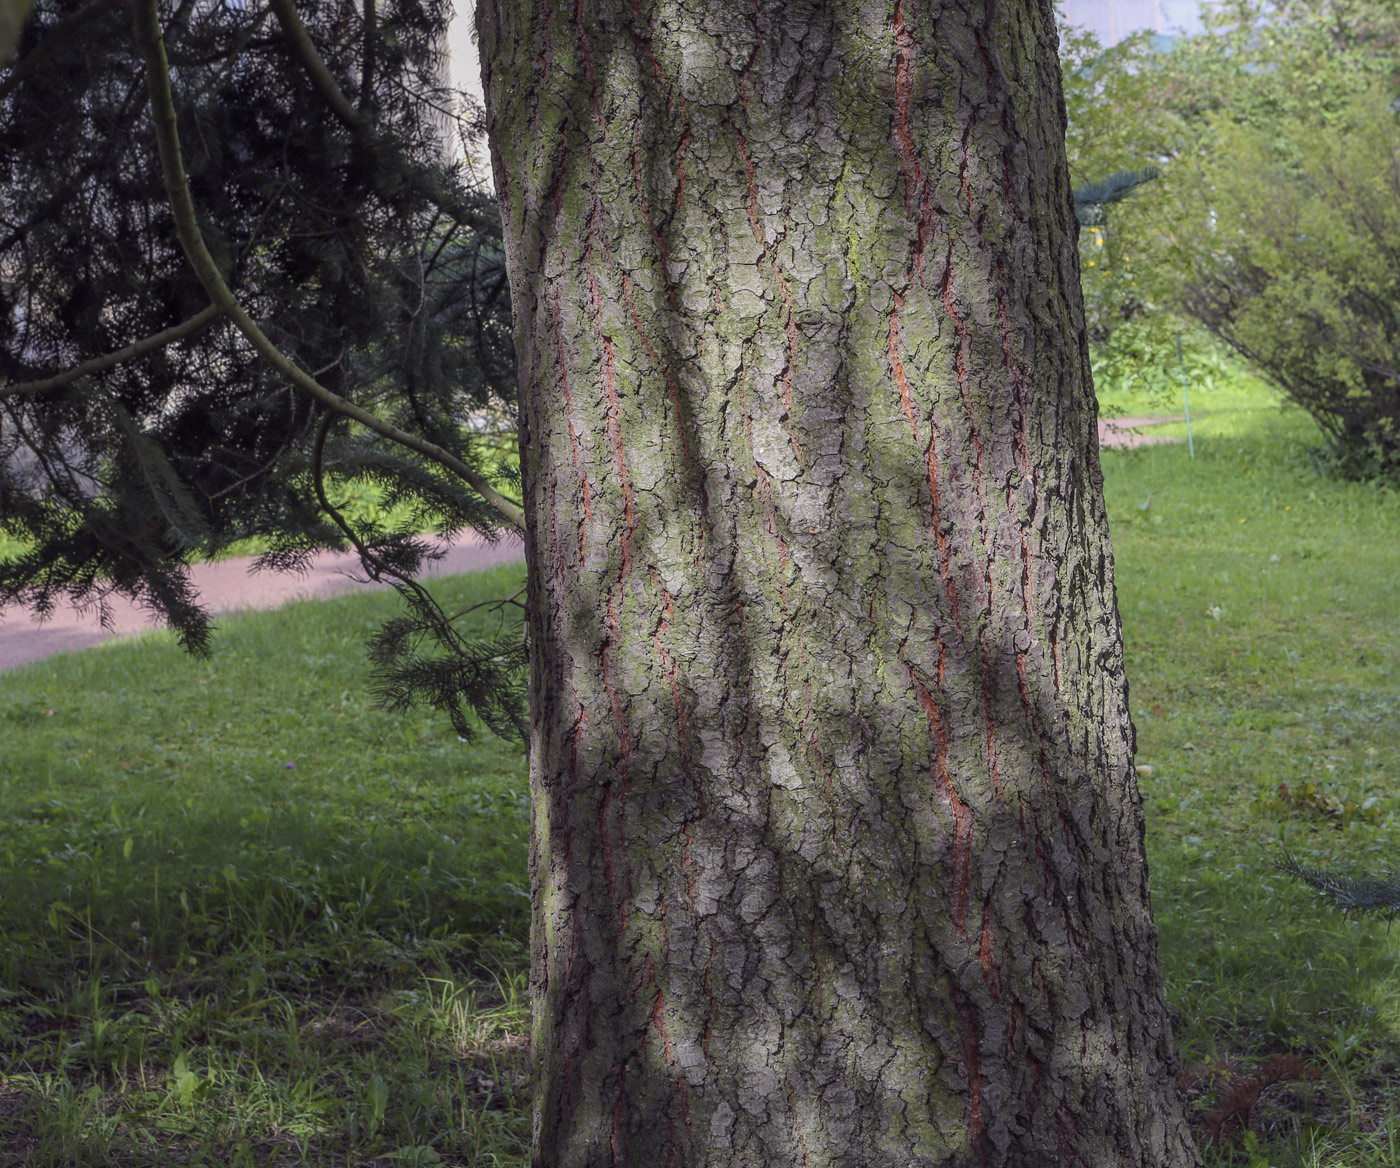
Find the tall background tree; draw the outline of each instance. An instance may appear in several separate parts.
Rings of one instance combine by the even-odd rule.
[[[1080,294],[1054,22],[1043,3],[853,4],[482,0],[477,21],[515,319],[530,589],[536,1097],[534,1163],[542,1168],[612,1165],[1186,1165],[1198,1162],[1180,1104],[1152,920]]]
[[[1230,350],[1313,415],[1329,440],[1329,464],[1346,473],[1395,475],[1400,456],[1396,435],[1400,406],[1395,357],[1400,331],[1390,307],[1394,301],[1394,249],[1394,183],[1400,6],[1393,0],[1231,0],[1205,10],[1205,33],[1162,46],[1144,35],[1104,50],[1089,36],[1068,32],[1063,57],[1070,114],[1071,172],[1079,183],[1116,168],[1160,165],[1161,177],[1114,211],[1113,238],[1086,232],[1083,271],[1099,390],[1135,381],[1176,392],[1175,333],[1186,333],[1187,372],[1193,384],[1208,386]]]
[[[442,84],[441,47],[450,10],[441,3],[405,0],[380,8],[328,0],[310,7],[180,3],[160,10],[178,135],[198,230],[220,278],[290,364],[312,375],[329,395],[317,400],[262,355],[186,258],[156,147],[141,51],[131,35],[131,7],[113,0],[45,0],[25,28],[17,59],[0,80],[0,528],[20,550],[0,565],[0,597],[44,611],[65,599],[98,604],[123,591],[165,615],[192,649],[207,647],[207,620],[188,584],[188,561],[260,537],[268,567],[295,568],[317,547],[355,545],[370,575],[396,583],[410,604],[408,614],[387,628],[374,647],[389,700],[425,697],[470,735],[469,706],[500,729],[514,727],[520,646],[464,643],[413,577],[431,548],[415,534],[431,526],[451,534],[469,526],[492,534],[511,521],[498,508],[499,432],[514,399],[507,296],[493,199],[466,185],[444,148],[443,116],[456,99]],[[355,483],[377,486],[383,507],[347,518],[343,502]],[[333,398],[376,417],[377,430],[331,403]]]

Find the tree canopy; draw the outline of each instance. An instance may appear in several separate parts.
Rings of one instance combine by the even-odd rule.
[[[166,618],[192,650],[208,648],[208,620],[188,586],[188,562],[253,536],[263,541],[265,567],[295,570],[316,548],[355,546],[369,575],[393,582],[410,602],[410,616],[386,629],[375,645],[386,698],[428,697],[468,733],[467,705],[504,730],[513,726],[519,646],[466,646],[412,578],[432,549],[417,532],[510,527],[509,466],[496,456],[514,396],[509,305],[493,198],[467,185],[451,154],[458,97],[444,83],[442,49],[450,8],[436,0],[402,0],[386,8],[325,0],[311,6],[174,3],[157,10],[165,64],[150,69],[132,32],[130,7],[111,0],[43,0],[24,28],[15,60],[0,79],[0,528],[23,549],[0,567],[0,597],[44,611],[64,599],[100,605],[112,592],[128,593]],[[376,483],[392,523],[346,516],[335,484]],[[147,89],[149,80],[164,81],[174,117],[161,144]],[[200,272],[177,212],[183,198],[211,268]],[[183,192],[169,170],[169,145],[181,158]],[[418,656],[422,638],[444,646],[437,659]],[[241,312],[266,342],[267,352],[240,322]]]

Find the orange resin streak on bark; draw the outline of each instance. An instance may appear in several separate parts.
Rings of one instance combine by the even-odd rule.
[[[955,624],[960,623],[960,607],[951,571],[951,557],[947,539],[942,529],[937,457],[937,426],[930,420],[930,437],[926,452],[927,473],[931,502],[931,513],[930,526],[940,558],[939,570],[950,604],[950,617]]]
[[[669,258],[667,246],[652,218],[641,181],[641,159],[643,152],[639,125],[634,134],[634,147],[632,156],[634,176],[634,185],[641,211],[650,231],[659,253],[669,301],[673,309],[680,309],[678,294],[669,276]]]
[[[955,829],[953,865],[953,891],[954,921],[959,931],[965,933],[965,919],[971,855],[972,811],[957,792],[947,768],[947,738],[941,715],[935,698],[919,680],[912,667],[905,664],[919,702],[927,717],[935,747],[934,773],[937,784],[953,809]]]
[[[625,844],[626,795],[630,785],[630,770],[631,742],[630,729],[611,667],[611,645],[621,643],[621,631],[613,596],[609,594],[607,613],[609,634],[600,650],[601,678],[618,731],[620,755],[618,770],[621,787],[617,817],[618,836]],[[610,895],[619,900],[619,938],[627,930],[628,918],[626,897],[617,898],[614,877],[614,847],[608,828],[608,811],[612,796],[612,784],[605,783],[599,810],[600,831],[606,884]]]
[[[973,424],[974,415],[968,393],[965,361],[968,343],[965,324],[956,309],[952,296],[953,242],[949,239],[942,288],[942,296],[945,309],[953,323],[957,345],[955,365],[960,394],[969,420],[969,426],[978,474],[977,489],[980,500],[981,486],[982,449],[980,439]]]
[[[1079,1161],[1075,1144],[1077,1133],[1077,1124],[1062,1103],[1054,1115],[1057,1129],[1057,1141],[1061,1164],[1072,1165]]]
[[[609,128],[599,98],[597,82],[592,60],[591,45],[584,25],[582,9],[582,0],[576,0],[574,15],[575,28],[585,65],[585,72],[589,83],[591,99],[605,140],[608,136]]]
[[[1031,625],[1033,609],[1030,580],[1030,571],[1031,555],[1029,547],[1027,531],[1023,525],[1021,533],[1022,571],[1022,601],[1027,623],[1027,634],[1031,635]]]
[[[666,93],[666,104],[669,113],[670,103],[671,83],[656,57],[652,46],[655,30],[651,22],[644,19],[641,12],[639,0],[629,0],[629,6],[635,19],[639,24],[643,24],[652,35],[646,39],[646,50],[655,75],[662,88]],[[633,30],[634,44],[640,40]]]
[[[912,429],[915,442],[919,442],[919,429],[912,403],[904,367],[899,355],[900,315],[905,300],[896,292],[893,296],[894,307],[890,315],[889,326],[888,353],[895,381],[906,417]]]
[[[578,756],[580,739],[587,727],[588,719],[587,711],[578,697],[571,678],[568,683],[570,694],[576,706],[576,715],[574,727],[571,737],[571,780],[577,781],[578,776]]]
[[[670,368],[664,365],[652,347],[641,323],[631,296],[630,278],[624,273],[623,278],[623,299],[631,318],[634,329],[653,364],[662,372],[675,413],[677,434],[681,445],[683,460],[688,463],[691,457],[681,420],[682,411],[678,387]]]
[[[616,354],[613,340],[605,333],[603,321],[603,300],[599,278],[592,261],[594,241],[602,246],[605,261],[611,270],[613,262],[597,223],[603,216],[602,204],[596,197],[588,221],[588,239],[584,255],[584,272],[593,305],[595,330],[604,348],[604,388],[607,401],[608,431],[623,497],[625,528],[621,535],[621,564],[619,584],[625,587],[630,574],[633,535],[635,531],[634,499],[627,468],[621,430],[621,403],[616,387]],[[596,160],[593,164],[595,188],[601,177]]]
[[[982,1076],[980,1071],[979,1046],[979,1037],[972,1005],[958,990],[950,972],[948,979],[950,998],[958,1015],[960,1036],[962,1040],[964,1061],[967,1069],[970,1103],[968,1134],[969,1141],[977,1151],[980,1161],[984,1164],[988,1164],[989,1156],[984,1137],[982,1118]]]
[[[591,493],[586,466],[583,461],[580,443],[574,421],[574,411],[570,391],[567,365],[560,327],[561,307],[558,293],[556,289],[551,295],[553,332],[555,340],[567,426],[575,469],[580,478],[583,510],[583,517],[580,521],[578,535],[580,560],[585,559],[586,541],[586,527],[592,522]]]
[[[756,241],[763,247],[766,255],[766,246],[758,217],[755,168],[748,154],[746,141],[742,132],[737,127],[735,133],[747,180],[748,190],[747,208],[752,230]]]
[[[789,614],[788,597],[786,587],[786,573],[788,558],[788,543],[779,533],[776,520],[776,508],[772,494],[771,479],[762,468],[755,462],[755,469],[759,477],[759,481],[768,517],[768,529],[778,545],[779,551],[779,562],[778,579],[781,609],[785,619]]]
[[[999,767],[994,734],[994,725],[987,682],[988,664],[984,652],[983,657],[983,709],[986,728],[986,742],[991,776],[996,797],[999,802],[1002,798],[1002,790],[999,778]]]
[[[914,88],[914,65],[918,44],[908,29],[904,15],[904,0],[896,0],[893,24],[897,52],[895,79],[896,106],[895,127],[896,150],[904,171],[906,209],[912,212],[918,207],[918,235],[912,259],[912,270],[922,284],[925,251],[932,228],[932,190],[924,183],[911,128],[911,111]]]
[[[544,15],[541,43],[543,47],[541,52],[539,68],[541,81],[548,80],[550,73],[553,41],[548,35],[554,14],[552,5],[546,8]],[[505,198],[505,192],[501,191],[501,205],[505,206],[509,204]]]
[[[662,1040],[664,1058],[669,1063],[672,1058],[672,1050],[665,1026],[664,1013],[665,995],[663,990],[658,988],[651,1016],[652,1023]],[[655,973],[653,968],[652,972],[653,982],[655,979]],[[650,958],[647,965],[651,965]]]
[[[615,351],[613,342],[604,336],[605,365],[604,378],[608,407],[609,428],[616,466],[622,491],[625,528],[621,536],[621,555],[620,584],[625,585],[630,573],[632,553],[632,543],[636,525],[633,494],[628,475],[620,423],[621,407],[616,388],[615,369]]]
[[[770,265],[783,297],[785,321],[785,330],[788,341],[788,360],[781,377],[784,390],[784,407],[788,434],[797,464],[802,465],[802,452],[795,434],[792,415],[792,377],[796,369],[797,355],[796,327],[793,317],[790,290],[788,285],[777,266],[776,260],[770,260]]]
[[[960,143],[962,154],[959,169],[959,179],[962,191],[965,197],[969,217],[977,226],[980,235],[981,227],[977,220],[974,208],[974,201],[968,178],[968,171],[970,159],[969,141],[971,128],[969,124],[964,130]]]
[[[685,176],[684,170],[685,164],[684,154],[688,147],[691,136],[690,129],[685,129],[674,155],[676,163],[677,185],[676,210],[681,211],[683,204],[683,200]]]
[[[923,280],[924,258],[929,238],[932,232],[932,220],[933,214],[932,193],[926,184],[920,199],[919,223],[917,239],[913,259],[913,269],[922,286]]]
[[[619,693],[611,678],[611,662],[610,645],[621,643],[621,629],[613,597],[610,593],[607,610],[609,636],[605,641],[601,652],[603,681],[619,730],[621,755],[619,769],[620,775],[625,784],[629,777],[631,748],[630,731]]]
[[[803,1164],[805,1168],[810,1163],[810,1156],[806,1149],[805,1133],[795,1106],[795,1090],[790,1087],[786,1097],[791,1125],[792,1134],[799,1147],[803,1149]],[[785,1080],[791,1082],[790,1077],[785,1076]]]
[[[894,37],[897,49],[895,83],[896,105],[895,133],[898,145],[897,150],[905,175],[905,201],[907,210],[914,210],[922,179],[910,126],[910,116],[913,93],[913,61],[918,45],[905,23],[903,0],[897,0],[894,11],[893,22]]]

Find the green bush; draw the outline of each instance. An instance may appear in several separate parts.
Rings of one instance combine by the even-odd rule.
[[[1218,124],[1216,147],[1203,170],[1202,194],[1214,224],[1194,241],[1192,269],[1184,294],[1185,308],[1222,341],[1255,363],[1291,400],[1312,414],[1328,438],[1339,469],[1350,475],[1400,478],[1400,122],[1385,90],[1376,85],[1355,98],[1334,119],[1290,118],[1263,130],[1232,122]]]

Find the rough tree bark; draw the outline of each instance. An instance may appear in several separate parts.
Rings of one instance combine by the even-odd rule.
[[[1180,1166],[1198,1163],[1181,1106],[1156,948],[1082,312],[1052,10],[1043,0],[481,0],[477,20],[517,331],[530,574],[536,1102],[536,1168],[1025,1165]]]

